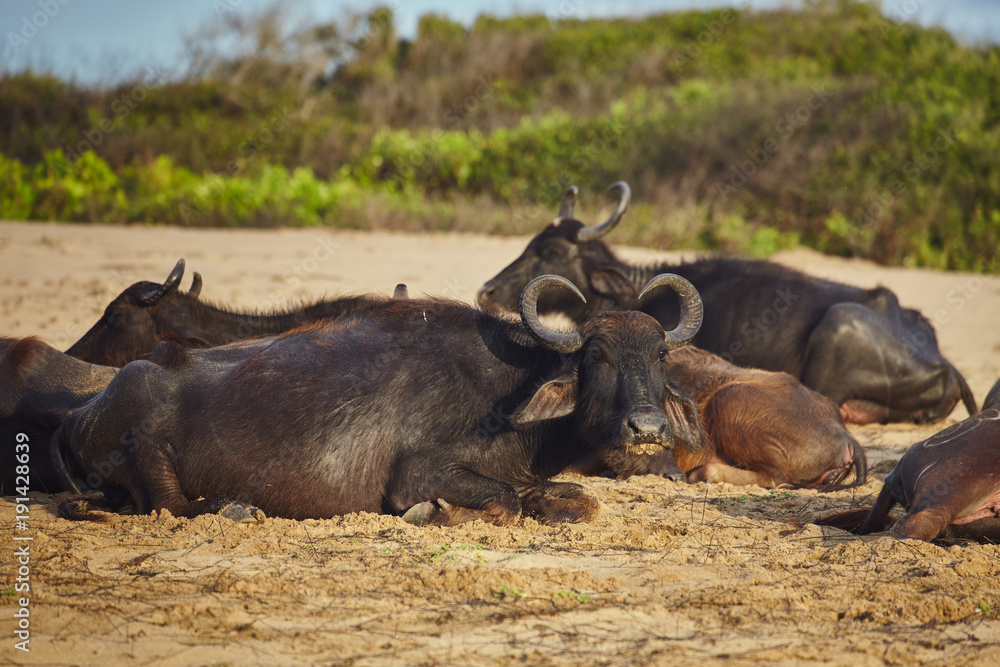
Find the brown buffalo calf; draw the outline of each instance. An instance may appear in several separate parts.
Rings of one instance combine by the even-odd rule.
[[[889,474],[874,506],[870,511],[850,512],[826,518],[818,523],[852,529],[851,518],[864,517],[855,532],[863,535],[883,530],[890,511],[898,503],[907,508],[906,514],[892,525],[891,534],[899,539],[918,539],[928,541],[941,537],[1000,542],[1000,381],[990,392],[981,412],[912,446]]]
[[[708,437],[708,446],[696,452],[685,449],[681,443],[673,452],[678,468],[686,472],[688,482],[709,481],[759,485],[766,488],[783,487],[831,488],[841,483],[853,468],[855,473],[854,485],[865,483],[867,464],[864,452],[845,427],[837,407],[831,400],[806,387],[789,374],[737,367],[713,354],[694,347],[686,347],[672,353],[668,365],[668,374],[679,389],[691,397],[700,410],[701,420]]]
[[[836,489],[853,468],[856,475],[852,485],[864,484],[867,474],[867,461],[863,450],[845,428],[837,406],[829,399],[807,388],[789,374],[737,367],[709,352],[689,346],[671,352],[667,362],[667,373],[676,389],[690,397],[697,407],[705,434],[704,447],[699,451],[691,451],[681,440],[673,449],[674,460],[689,482],[727,482],[738,485],[755,484],[768,487]],[[628,456],[626,460],[608,461],[611,471],[623,477],[632,474],[670,474],[672,467],[669,452],[653,456]],[[578,471],[592,474],[599,471],[591,468]]]

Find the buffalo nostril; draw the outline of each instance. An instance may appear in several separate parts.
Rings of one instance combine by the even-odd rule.
[[[628,426],[636,438],[643,439],[660,439],[666,428],[666,421],[663,416],[652,414],[639,414],[628,417]]]

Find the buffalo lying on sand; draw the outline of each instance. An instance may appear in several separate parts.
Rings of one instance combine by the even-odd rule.
[[[887,476],[883,488],[871,510],[852,511],[823,519],[819,523],[850,529],[862,535],[884,530],[889,511],[898,503],[907,509],[906,514],[892,525],[890,534],[901,539],[933,540],[938,537],[981,540],[1000,543],[1000,381],[991,391],[982,411],[912,446]]]
[[[826,491],[844,488],[842,482],[854,470],[853,486],[863,484],[867,476],[867,461],[864,451],[846,429],[837,408],[832,401],[805,387],[788,374],[740,368],[706,351],[690,346],[672,352],[666,371],[674,388],[690,397],[697,406],[705,435],[703,448],[693,451],[680,442],[671,452],[663,452],[654,457],[621,456],[608,468],[620,476],[635,474],[672,474],[674,463],[689,482],[726,482],[737,485],[755,484],[767,488],[815,488]],[[592,466],[579,471],[593,473],[603,471],[604,466]]]
[[[622,219],[630,200],[630,190],[623,181],[612,185],[621,193],[618,205],[606,222],[590,227],[572,217],[576,188],[568,191],[559,216],[530,242],[520,257],[481,287],[476,300],[485,309],[514,309],[522,286],[539,274],[563,275],[582,288],[586,303],[549,293],[539,303],[540,313],[562,313],[579,323],[605,310],[637,309],[652,315],[666,327],[674,326],[678,313],[676,299],[663,295],[637,302],[638,289],[653,275],[670,271],[689,279],[700,292],[706,307],[705,323],[692,343],[741,366],[789,373],[810,388],[834,400],[846,421],[857,423],[898,421],[933,422],[948,416],[960,399],[971,414],[977,411],[973,395],[962,375],[941,355],[932,325],[916,310],[901,307],[894,293],[885,288],[863,289],[816,278],[770,262],[735,259],[710,259],[676,265],[634,266],[618,260],[601,239]]]
[[[809,389],[788,374],[737,367],[712,354],[690,346],[672,355],[668,370],[671,381],[697,404],[709,440],[701,451],[691,451],[681,446],[675,449],[675,459],[690,481],[723,481],[735,484],[757,484],[766,488],[818,488],[822,490],[836,489],[853,469],[855,485],[863,484],[867,476],[867,461],[864,451],[846,429],[836,406],[827,398]]]
[[[16,487],[28,486],[32,491],[55,493],[65,489],[51,461],[49,442],[52,435],[72,409],[77,408],[104,389],[117,373],[115,369],[86,363],[60,352],[33,336],[21,339],[0,338],[0,449],[4,462],[0,476],[0,494],[13,494]],[[19,469],[29,472],[27,476],[21,475]],[[25,445],[16,452],[15,445]]]
[[[278,334],[324,318],[337,317],[367,308],[373,300],[368,296],[351,296],[298,306],[274,313],[235,312],[201,301],[199,297],[202,284],[201,277],[196,273],[190,290],[185,293],[178,290],[186,263],[181,258],[162,285],[146,281],[136,283],[125,290],[107,306],[103,315],[66,353],[89,363],[118,367],[149,355],[162,337],[168,336],[195,347],[212,347],[260,335]]]
[[[216,348],[191,349],[170,341],[159,344],[150,358],[125,365],[101,396],[71,414],[52,439],[53,454],[68,485],[79,491],[99,487],[112,502],[132,501],[140,513],[162,508],[185,517],[237,503],[287,518],[321,518],[356,511],[402,514],[411,523],[449,525],[477,518],[508,525],[524,512],[549,521],[586,521],[597,513],[598,501],[579,485],[547,481],[581,457],[603,452],[656,453],[679,442],[696,451],[699,433],[692,403],[670,391],[665,371],[670,351],[691,338],[701,324],[701,302],[693,286],[675,275],[656,276],[643,291],[669,285],[681,296],[683,314],[677,327],[667,332],[650,316],[633,311],[598,314],[573,333],[556,333],[539,322],[536,303],[544,289],[560,287],[579,293],[566,279],[549,275],[530,282],[520,298],[521,322],[446,300],[372,298],[367,309],[273,337],[256,338]]]

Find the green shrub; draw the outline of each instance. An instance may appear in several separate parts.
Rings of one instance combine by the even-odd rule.
[[[800,9],[687,11],[630,19],[569,20],[553,16],[481,17],[469,28],[432,14],[423,16],[413,43],[398,39],[389,10],[378,9],[354,24],[323,24],[290,31],[280,24],[278,10],[265,12],[234,37],[254,46],[234,55],[200,56],[186,78],[150,83],[141,101],[124,109],[120,104],[141,81],[90,89],[31,72],[0,76],[0,215],[15,218],[224,226],[329,225],[357,228],[444,229],[506,233],[530,233],[552,216],[566,187],[581,186],[581,214],[591,216],[609,183],[622,179],[633,185],[634,207],[613,240],[653,246],[706,248],[763,255],[801,243],[829,252],[887,263],[996,272],[1000,202],[1000,49],[961,46],[944,31],[890,20],[871,2],[817,0]],[[112,123],[89,152],[85,141],[105,119]],[[340,64],[333,73],[317,70],[318,53]]]

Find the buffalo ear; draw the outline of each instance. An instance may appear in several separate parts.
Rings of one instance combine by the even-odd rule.
[[[516,427],[526,426],[532,423],[567,416],[575,410],[577,403],[577,377],[575,373],[568,373],[544,384],[539,388],[531,399],[517,408],[511,418],[512,423]]]
[[[588,272],[588,276],[592,289],[598,294],[613,301],[618,305],[623,305],[638,299],[638,292],[636,288],[622,272],[613,266],[600,266]]]

